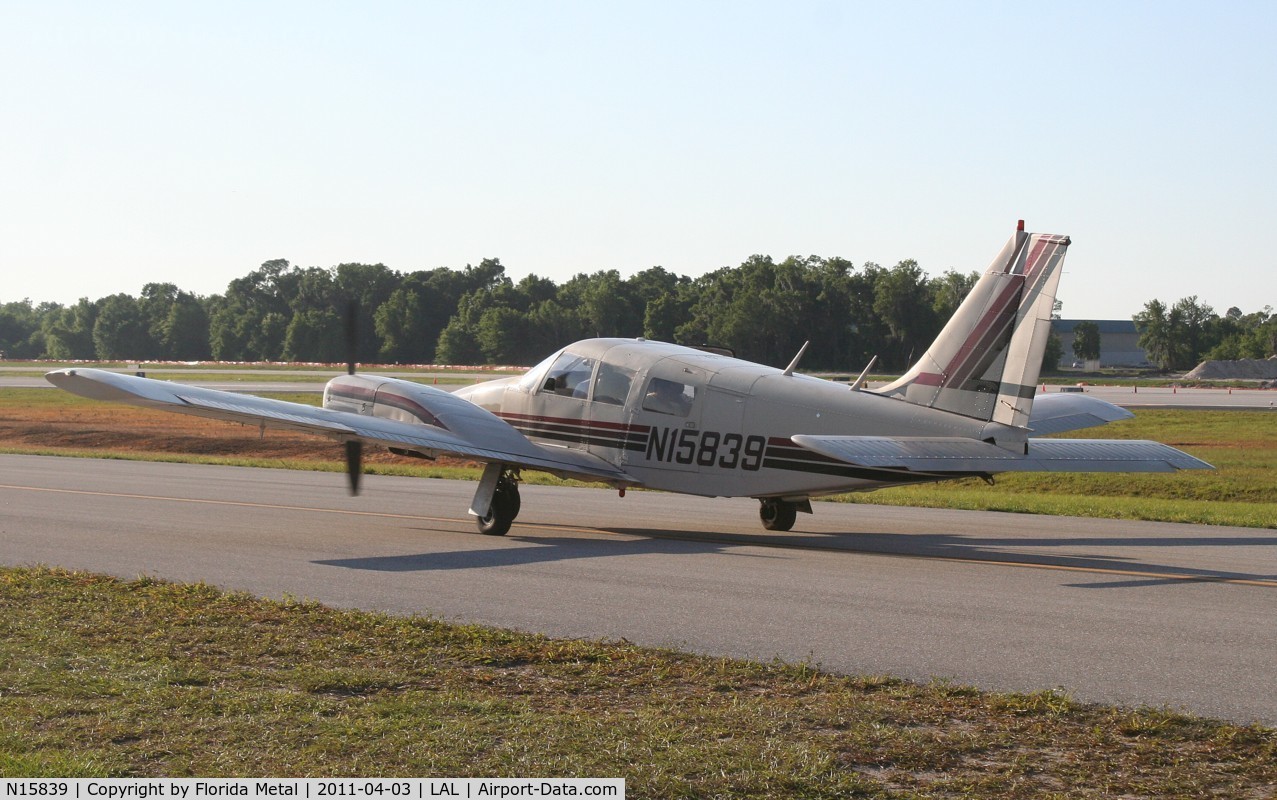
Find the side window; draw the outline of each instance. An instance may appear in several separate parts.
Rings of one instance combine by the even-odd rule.
[[[596,402],[615,405],[623,405],[629,393],[634,374],[634,370],[606,363],[600,365],[595,384],[593,399]]]
[[[676,381],[659,378],[653,378],[649,383],[641,406],[646,410],[687,418],[695,398],[696,390],[694,386]]]
[[[542,385],[542,391],[570,397],[585,398],[588,394],[590,380],[594,367],[594,360],[565,351],[551,366]]]
[[[531,368],[521,377],[517,383],[518,387],[523,391],[527,393],[531,393],[536,391],[541,388],[544,383],[544,377],[547,373],[554,359],[553,355],[544,359],[535,366]]]

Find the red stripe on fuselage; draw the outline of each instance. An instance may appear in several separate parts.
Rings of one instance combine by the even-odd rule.
[[[496,415],[503,420],[512,421],[532,422],[564,426],[570,428],[575,427],[579,428],[602,429],[645,434],[651,430],[650,426],[644,425],[633,425],[626,423],[616,423],[587,419],[555,417],[501,412]]]

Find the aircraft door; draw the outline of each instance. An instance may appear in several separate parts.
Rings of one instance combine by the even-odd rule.
[[[709,375],[705,370],[678,362],[671,358],[658,362],[645,372],[636,376],[635,394],[630,405],[631,448],[627,452],[627,463],[668,470],[694,472],[699,470],[697,458],[701,432],[701,424]]]
[[[627,362],[632,360],[609,352],[599,364],[594,376],[590,394],[590,411],[587,424],[587,450],[617,465],[627,463],[630,450],[645,445],[645,439],[634,430],[630,423],[631,398],[637,390],[635,384],[638,370]]]

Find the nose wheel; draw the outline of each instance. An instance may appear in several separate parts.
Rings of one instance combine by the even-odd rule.
[[[477,517],[477,525],[479,532],[485,535],[500,536],[505,535],[510,529],[521,508],[521,503],[517,481],[511,473],[507,472],[502,474],[497,483],[487,515]]]
[[[774,498],[765,498],[761,500],[760,513],[760,519],[765,529],[771,531],[788,531],[792,529],[799,509],[798,504]]]

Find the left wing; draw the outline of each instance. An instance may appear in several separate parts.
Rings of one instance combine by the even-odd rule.
[[[86,397],[267,427],[298,430],[344,441],[357,440],[372,444],[410,449],[431,454],[445,454],[551,472],[559,475],[631,485],[640,483],[621,470],[586,451],[536,444],[488,411],[436,388],[412,383],[413,401],[420,406],[421,418],[432,420],[434,424],[367,415],[85,368],[52,371],[45,376],[55,386]],[[371,376],[359,376],[348,381],[370,382]]]
[[[1170,472],[1183,469],[1214,469],[1210,464],[1161,443],[1141,440],[1104,440],[1028,439],[1026,452],[1014,452],[980,440],[958,437],[900,437],[795,435],[790,439],[800,447],[853,465],[927,473],[1035,471],[1060,472]]]

